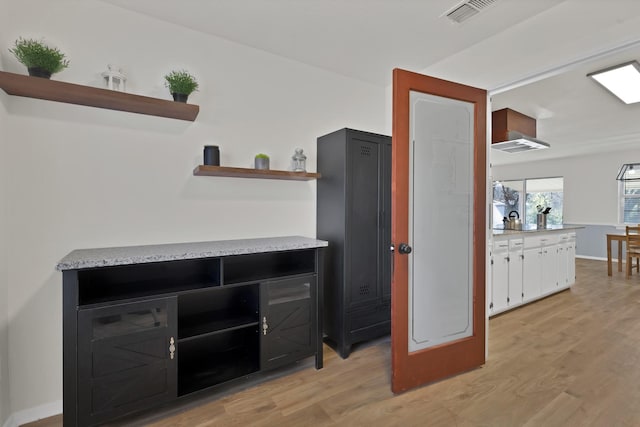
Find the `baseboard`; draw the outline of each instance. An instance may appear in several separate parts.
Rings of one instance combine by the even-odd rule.
[[[595,257],[591,256],[579,255],[576,254],[576,258],[592,260],[607,261],[607,258],[605,257]],[[615,262],[616,262],[616,260],[612,260]],[[624,263],[624,260],[623,261]]]
[[[18,427],[24,424],[29,423],[56,415],[62,414],[62,400],[57,401],[24,410],[11,414],[2,427]]]
[[[577,258],[592,260],[607,261],[607,258],[600,257],[596,257],[580,255],[576,255],[576,259]],[[617,258],[612,259],[612,261],[613,264],[617,264]],[[623,265],[624,264],[626,264],[626,260],[624,257],[622,260]]]

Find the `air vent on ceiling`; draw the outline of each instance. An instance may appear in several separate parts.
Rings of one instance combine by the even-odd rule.
[[[448,11],[444,15],[452,21],[456,23],[461,23],[466,20],[477,14],[482,10],[498,0],[469,0],[458,4]]]

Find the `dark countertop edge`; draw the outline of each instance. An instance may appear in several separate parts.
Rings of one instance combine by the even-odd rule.
[[[55,267],[57,271],[74,270],[101,267],[117,266],[170,261],[238,255],[328,247],[327,241],[299,236],[286,236],[263,238],[227,240],[216,241],[133,246],[80,249],[74,250],[64,257]]]

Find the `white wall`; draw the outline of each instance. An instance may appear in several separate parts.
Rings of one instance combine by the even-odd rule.
[[[15,413],[52,404],[62,399],[62,355],[61,274],[53,269],[58,260],[75,248],[99,247],[287,235],[315,236],[315,182],[299,182],[203,177],[192,177],[192,169],[202,162],[203,144],[218,144],[221,148],[221,163],[227,166],[250,167],[256,152],[270,153],[272,169],[287,169],[295,147],[303,147],[308,156],[308,170],[315,171],[315,137],[345,126],[381,133],[385,125],[385,90],[236,44],[151,19],[93,0],[24,0],[11,2],[0,20],[3,27],[1,46],[9,46],[18,37],[43,37],[67,53],[72,66],[53,78],[82,84],[101,85],[99,74],[111,62],[125,67],[129,92],[170,99],[162,83],[162,75],[173,68],[185,68],[198,76],[202,87],[188,102],[200,105],[200,114],[194,123],[15,97],[10,97],[5,131],[8,183],[6,220],[8,235],[9,362],[11,371],[11,412]],[[25,73],[25,69],[4,51],[6,71]]]
[[[6,157],[6,146],[7,142],[6,127],[6,116],[7,114],[5,106],[8,100],[8,96],[2,91],[0,91],[0,425],[4,425],[3,424],[9,415],[9,398],[10,394],[9,385],[8,354],[8,308],[7,303],[8,297],[7,264],[6,213]],[[0,0],[0,12],[2,12],[2,3]],[[2,63],[0,60],[0,71],[2,68]]]
[[[8,96],[4,92],[0,90],[0,425],[3,425],[9,416],[10,412],[10,399],[8,357],[8,307],[7,303],[8,297],[7,265],[6,248],[7,250],[6,227],[6,158],[5,148],[7,143],[6,122]],[[6,16],[6,8],[7,0],[0,0],[0,17]],[[4,32],[4,26],[0,24],[0,40]],[[3,62],[0,56],[0,70],[3,70]]]

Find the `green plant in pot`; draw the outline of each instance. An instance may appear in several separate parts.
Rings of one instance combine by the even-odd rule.
[[[31,39],[24,39],[20,37],[15,42],[14,48],[9,50],[17,59],[21,63],[27,67],[29,75],[37,77],[50,78],[52,74],[58,73],[69,66],[69,61],[65,58],[65,54],[61,52],[57,48],[49,46],[42,41]]]
[[[269,156],[265,154],[261,153],[260,153],[255,156],[254,162],[255,168],[256,169],[261,169],[268,170],[269,168]]]
[[[175,70],[164,76],[165,80],[165,85],[169,90],[173,97],[174,101],[181,102],[186,102],[190,94],[198,89],[199,85],[195,77],[185,70]]]

